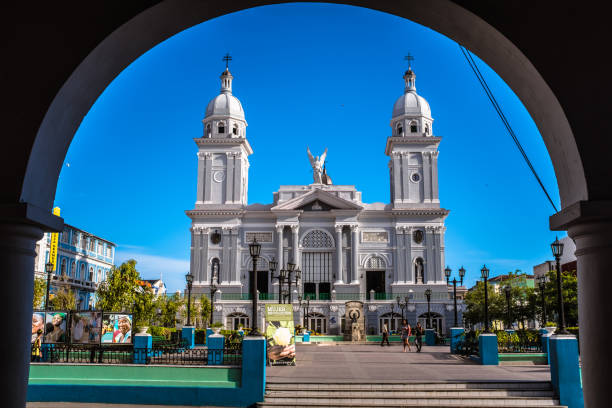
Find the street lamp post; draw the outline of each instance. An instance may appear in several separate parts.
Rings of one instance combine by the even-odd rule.
[[[545,287],[547,279],[545,275],[541,275],[543,276],[538,277],[538,285],[541,293],[542,303],[542,327],[545,327],[547,322],[546,323],[547,317],[546,309],[545,292]]]
[[[512,325],[511,308],[511,288],[509,284],[504,287],[504,290],[507,302],[507,318],[508,326],[510,329]]]
[[[185,275],[186,279],[188,292],[187,313],[187,326],[190,326],[190,300],[191,292],[192,288],[193,276],[190,272]]]
[[[304,302],[302,296],[298,296],[299,306],[304,308],[304,312],[305,312],[303,320],[303,326],[307,329],[309,329],[307,324],[308,320],[307,320],[309,308],[310,298],[309,296],[306,296]]]
[[[261,245],[257,241],[255,237],[249,245],[250,256],[252,257],[253,263],[253,271],[252,294],[252,328],[250,334],[252,336],[262,336],[257,327],[257,305],[258,301],[257,288],[257,261],[260,255],[261,249]]]
[[[487,265],[483,265],[483,267],[481,270],[481,276],[484,280],[484,296],[485,304],[484,308],[485,320],[485,329],[484,333],[490,333],[489,328],[488,305],[488,283],[489,269],[485,266]]]
[[[407,307],[409,299],[407,295],[402,303],[400,296],[397,296],[396,299],[397,304],[399,309],[401,309],[401,311],[402,323],[405,318],[404,315],[404,309]]]
[[[214,310],[214,297],[216,293],[218,290],[217,284],[218,276],[218,264],[217,262],[213,262],[212,267],[212,277],[211,281],[210,290],[211,295],[210,298],[211,302],[210,319],[210,323],[212,326],[214,318],[213,316]]]
[[[563,300],[562,296],[561,279],[562,279],[561,275],[560,258],[563,253],[563,248],[564,244],[557,239],[551,244],[552,253],[555,258],[556,262],[556,273],[558,317],[558,327],[555,334],[569,334],[565,328],[565,321]]]
[[[298,267],[297,266],[294,272],[294,283],[298,293],[300,292],[300,287],[301,273],[301,269]]]
[[[457,283],[456,278],[453,278],[453,289],[454,311],[454,327],[458,327],[458,318],[457,308],[456,285]],[[450,284],[450,278],[452,270],[448,265],[445,271],[445,275],[447,280],[447,284]],[[463,279],[465,275],[465,270],[462,266],[459,270],[460,281],[460,285],[464,284],[463,283]]]
[[[427,311],[428,309],[427,316],[427,329],[431,329],[432,328],[431,319],[430,308],[430,304],[431,296],[432,292],[430,288],[428,288],[425,290],[425,294],[427,301]]]
[[[281,296],[283,280],[284,280],[285,270],[283,269],[280,270],[278,275],[273,274],[276,272],[277,262],[274,257],[269,263],[269,269],[271,276],[272,279],[277,279],[278,281],[278,300],[280,305],[282,302],[282,298]]]
[[[53,272],[54,266],[53,264],[49,262],[50,263],[46,263],[45,268],[47,275],[46,295],[45,302],[45,310],[49,310],[49,296],[50,286],[51,276]]]

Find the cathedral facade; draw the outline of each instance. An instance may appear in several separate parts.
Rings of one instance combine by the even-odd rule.
[[[448,286],[444,273],[444,222],[449,211],[440,207],[438,181],[438,148],[441,138],[434,135],[431,112],[428,102],[416,92],[414,72],[409,68],[404,75],[405,89],[394,105],[390,125],[392,134],[386,139],[385,154],[389,156],[391,203],[364,203],[354,185],[333,185],[325,172],[325,154],[316,158],[308,151],[313,169],[313,183],[309,185],[286,185],[273,193],[273,202],[265,205],[247,203],[249,156],[253,151],[247,139],[247,124],[241,103],[232,93],[233,77],[227,68],[221,75],[221,93],[208,103],[203,121],[203,136],[195,139],[198,150],[197,196],[194,209],[185,212],[192,219],[190,271],[193,276],[193,293],[211,294],[211,282],[218,289],[214,295],[214,320],[223,322],[227,329],[250,326],[253,265],[248,246],[255,238],[261,245],[261,254],[256,264],[260,306],[258,326],[263,327],[263,303],[284,301],[294,304],[295,325],[306,323],[311,330],[327,334],[341,334],[344,329],[345,302],[356,300],[363,302],[367,334],[379,334],[384,323],[396,331],[403,316],[413,325],[419,320],[426,327],[429,308],[433,328],[444,333],[454,324],[452,286]],[[298,271],[291,274],[291,286],[285,284],[279,289],[278,269],[289,269],[290,263]],[[274,274],[270,272],[271,260],[278,264]],[[426,298],[426,289],[431,290],[430,303]],[[459,301],[459,325],[463,301]],[[308,316],[303,304],[308,297]]]

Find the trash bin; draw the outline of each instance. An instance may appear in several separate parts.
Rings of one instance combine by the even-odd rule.
[[[302,342],[307,343],[311,342],[310,341],[310,332],[308,331],[304,331],[303,334]]]

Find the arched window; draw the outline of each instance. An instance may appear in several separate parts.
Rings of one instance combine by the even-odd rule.
[[[232,131],[233,135],[238,135],[238,125],[234,123],[233,126]]]
[[[93,267],[90,267],[89,270],[89,281],[93,282],[94,280],[94,271]]]
[[[101,269],[98,269],[97,277],[97,281],[98,283],[102,281],[102,273]]]
[[[429,124],[426,124],[425,127],[425,134],[428,135],[430,134]]]
[[[400,121],[399,123],[398,121],[397,126],[397,134],[398,136],[402,136],[403,134],[403,127]]]
[[[416,133],[417,131],[417,123],[413,121],[413,122],[410,123],[410,129],[411,133]]]
[[[69,272],[69,276],[75,276],[76,278],[76,272],[77,274],[76,267],[76,263],[74,260],[71,262],[71,266]]]
[[[78,279],[85,279],[85,265],[83,264],[81,264],[80,269],[79,276],[78,274]]]
[[[65,275],[67,272],[67,262],[65,258],[63,258],[61,262],[61,275]]]
[[[210,138],[211,136],[211,127],[210,123],[206,125],[206,137]]]
[[[224,134],[225,132],[225,124],[223,122],[219,122],[218,127],[218,133],[220,134]]]
[[[444,327],[444,320],[443,316],[434,312],[429,313],[431,317],[429,320],[426,312],[418,316],[418,320],[424,328],[432,328],[438,333],[443,333]],[[429,325],[431,320],[431,326]]]
[[[302,243],[302,248],[334,248],[334,243],[333,238],[325,232],[321,230],[313,230],[304,236]]]
[[[227,316],[226,321],[226,328],[232,330],[238,330],[241,328],[246,328],[250,327],[249,322],[249,316],[243,313],[232,313]]]
[[[377,269],[377,270],[386,268],[386,264],[383,258],[382,258],[378,256],[371,256],[366,262],[365,268],[368,269]]]

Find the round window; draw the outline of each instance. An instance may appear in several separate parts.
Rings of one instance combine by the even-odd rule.
[[[419,182],[420,180],[420,174],[418,173],[413,173],[411,176],[411,180],[414,182]]]

